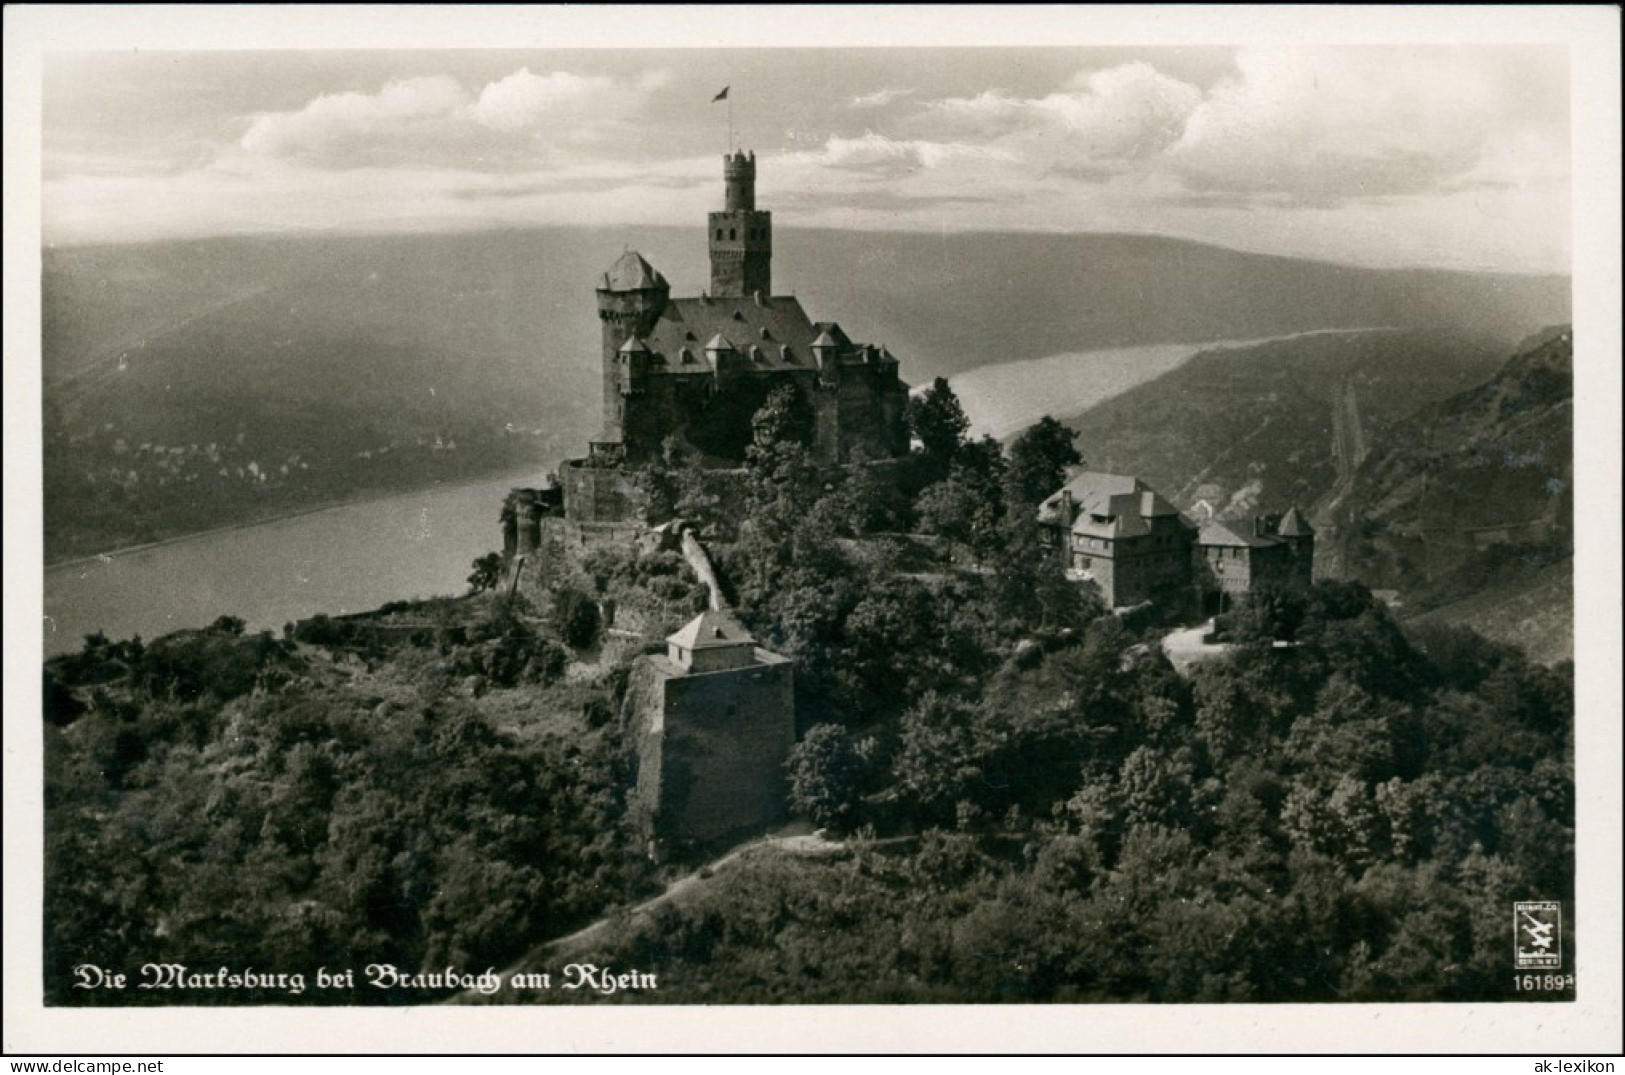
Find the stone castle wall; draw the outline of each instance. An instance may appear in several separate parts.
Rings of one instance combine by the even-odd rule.
[[[642,495],[631,472],[618,467],[588,465],[579,460],[572,460],[559,468],[559,479],[564,491],[563,500],[572,521],[584,523],[617,523],[640,518],[644,508]]]
[[[906,388],[897,377],[895,364],[845,365],[827,376],[815,369],[728,373],[718,378],[709,374],[650,372],[640,379],[638,390],[616,401],[616,422],[624,441],[625,459],[634,465],[657,456],[667,435],[674,435],[708,455],[724,459],[742,460],[752,437],[751,421],[776,386],[794,384],[810,407],[814,418],[814,450],[821,459],[832,463],[896,457],[907,453]]]

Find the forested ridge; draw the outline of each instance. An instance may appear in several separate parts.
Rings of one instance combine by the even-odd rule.
[[[1174,612],[1117,617],[1063,576],[1033,511],[1078,458],[1069,431],[1046,419],[1007,445],[971,440],[953,392],[941,380],[910,404],[919,449],[900,471],[820,469],[810,457],[805,403],[778,393],[757,416],[748,472],[736,503],[721,497],[676,445],[643,478],[655,510],[687,519],[709,547],[738,611],[765,646],[795,658],[800,742],[788,763],[793,810],[846,845],[838,856],[748,855],[643,919],[616,920],[582,960],[658,974],[660,988],[613,998],[678,1003],[1529,999],[1513,991],[1511,902],[1547,898],[1573,908],[1573,666],[1544,667],[1459,629],[1402,629],[1364,587],[1340,582],[1264,593],[1224,624],[1234,649],[1178,675],[1157,644]],[[693,847],[659,870],[644,857],[626,810],[634,772],[621,705],[628,659],[609,657],[605,625],[645,593],[677,619],[704,599],[675,554],[632,548],[599,554],[540,600],[497,597],[492,562],[475,570],[470,597],[250,637],[233,621],[147,643],[89,638],[82,653],[47,663],[46,986],[53,1003],[324,1003],[323,996],[87,994],[72,987],[71,966],[168,960],[292,971],[383,961],[408,969],[484,969],[639,899],[715,850]],[[395,1003],[439,998],[397,991]]]

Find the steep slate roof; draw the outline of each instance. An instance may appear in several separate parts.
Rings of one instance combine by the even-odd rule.
[[[1075,534],[1098,537],[1127,538],[1150,533],[1150,519],[1168,516],[1178,517],[1187,526],[1191,525],[1172,504],[1138,478],[1101,472],[1086,471],[1077,475],[1040,505],[1039,516],[1041,522],[1065,525],[1060,516],[1062,493],[1070,493],[1077,511],[1070,530]]]
[[[812,345],[818,334],[795,296],[763,297],[759,306],[754,298],[670,298],[647,341],[651,348],[666,357],[668,373],[710,373],[710,365],[702,361],[687,365],[681,364],[679,355],[685,347],[696,353],[712,348],[722,336],[728,341],[750,340],[741,353],[752,356],[748,368],[766,370],[805,370],[813,367]]]
[[[1269,537],[1261,537],[1249,534],[1239,534],[1224,524],[1214,520],[1203,526],[1197,535],[1197,544],[1203,546],[1215,546],[1261,548],[1272,547],[1281,544],[1277,539]]]
[[[664,277],[657,271],[637,252],[628,249],[603,276],[603,288],[607,290],[626,291],[653,289],[667,286]]]
[[[1298,510],[1296,506],[1292,506],[1280,520],[1277,531],[1281,537],[1304,537],[1314,535],[1314,530]]]
[[[1041,522],[1066,524],[1059,516],[1060,504],[1063,493],[1070,493],[1074,504],[1081,507],[1084,502],[1115,494],[1133,493],[1147,488],[1140,480],[1131,476],[1110,474],[1104,472],[1084,471],[1071,479],[1062,488],[1049,496],[1040,504],[1039,517]]]
[[[696,617],[668,638],[668,642],[684,649],[693,650],[754,644],[756,640],[730,613],[708,610]]]
[[[1117,539],[1141,536],[1150,533],[1150,527],[1140,510],[1142,499],[1156,494],[1127,493],[1094,497],[1080,505],[1080,509],[1070,531],[1079,535]]]

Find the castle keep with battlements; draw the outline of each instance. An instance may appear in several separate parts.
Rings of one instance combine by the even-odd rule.
[[[668,436],[719,468],[740,465],[751,438],[751,420],[775,387],[794,385],[814,415],[814,451],[822,461],[837,464],[898,458],[910,450],[905,411],[909,387],[900,379],[898,361],[884,347],[853,341],[835,321],[812,321],[795,296],[773,294],[771,265],[773,242],[771,213],[755,208],[756,157],[741,152],[724,157],[724,210],[708,214],[707,237],[711,268],[710,289],[696,297],[672,297],[667,279],[635,251],[626,251],[602,277],[596,290],[601,335],[603,425],[586,459],[573,461],[561,471],[566,516],[581,522],[617,522],[636,510],[622,471],[656,458]]]

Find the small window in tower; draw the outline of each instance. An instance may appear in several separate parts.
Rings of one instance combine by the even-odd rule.
[[[736,229],[730,228],[728,231],[728,238],[731,242],[736,238]]]
[[[716,238],[720,242],[723,238],[723,229],[717,229]]]

